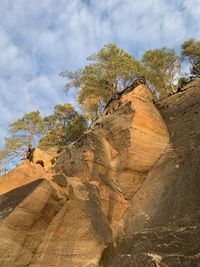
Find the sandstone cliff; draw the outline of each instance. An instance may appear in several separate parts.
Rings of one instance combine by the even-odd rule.
[[[36,149],[33,163],[25,162],[0,179],[0,266],[24,266],[39,267],[44,266],[65,267],[125,266],[146,267],[182,266],[191,267],[200,266],[199,224],[200,200],[199,194],[200,186],[200,159],[199,155],[200,145],[200,80],[196,80],[181,92],[154,104],[150,92],[145,84],[139,84],[126,90],[111,101],[103,113],[80,139],[60,151],[42,152]]]

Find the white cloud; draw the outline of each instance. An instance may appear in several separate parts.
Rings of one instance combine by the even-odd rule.
[[[24,75],[28,75],[35,72],[35,64],[34,66],[35,61],[26,54],[21,47],[17,45],[11,40],[11,36],[9,36],[7,32],[1,28],[0,29],[0,49],[1,53],[0,58],[0,71],[1,75],[8,76],[15,75],[15,76],[23,74]]]
[[[74,95],[67,96],[62,93],[64,81],[57,74],[66,69],[76,69],[86,64],[86,57],[100,48],[108,42],[115,42],[120,46],[137,56],[141,56],[146,49],[150,48],[166,46],[177,48],[179,44],[189,37],[199,38],[200,30],[199,17],[200,11],[199,0],[175,0],[134,0],[61,0],[34,0],[30,1],[24,0],[2,0],[0,14],[0,74],[0,112],[1,116],[0,129],[0,145],[10,122],[30,111],[40,109],[43,114],[50,112],[56,103],[74,101]]]

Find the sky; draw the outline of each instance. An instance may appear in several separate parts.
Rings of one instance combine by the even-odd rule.
[[[179,49],[181,43],[188,38],[200,39],[200,0],[74,0],[0,0],[0,148],[3,144],[4,137],[8,135],[8,128],[10,123],[21,117],[26,113],[36,110],[40,111],[43,116],[52,112],[55,104],[67,102],[77,105],[74,92],[70,92],[67,96],[63,91],[65,82],[63,78],[59,77],[59,73],[65,70],[75,70],[85,65],[87,56],[96,52],[106,44],[113,42],[136,57],[140,59],[145,50],[164,47]]]

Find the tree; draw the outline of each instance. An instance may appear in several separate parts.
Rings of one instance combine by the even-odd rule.
[[[189,78],[185,76],[181,76],[178,81],[178,86],[180,89],[187,85],[190,81],[190,78]]]
[[[64,77],[68,80],[65,86],[67,91],[71,88],[76,88],[78,91],[78,101],[81,106],[87,114],[88,113],[90,119],[94,119],[97,114],[99,110],[101,110],[103,105],[107,103],[108,101],[116,92],[121,90],[128,86],[134,79],[140,75],[142,71],[142,67],[141,63],[134,58],[129,54],[123,50],[119,48],[114,44],[107,44],[98,52],[88,57],[87,60],[91,62],[90,64],[81,69],[77,71],[72,72],[68,71],[62,72],[60,75]]]
[[[39,111],[33,111],[33,112],[25,114],[21,119],[19,119],[10,125],[10,132],[19,136],[20,137],[22,137],[28,139],[28,148],[32,148],[33,146],[34,138],[38,137],[39,138],[44,132],[44,127],[43,120],[41,116]]]
[[[20,135],[22,136],[13,136],[6,138],[5,139],[5,143],[4,147],[0,152],[0,173],[2,174],[6,173],[6,170],[10,168],[13,165],[20,160],[25,159],[26,155],[27,148],[28,144],[28,139],[24,136]]]
[[[77,113],[77,114],[74,118],[67,126],[65,129],[65,140],[66,144],[69,144],[73,142],[79,138],[85,131],[87,128],[87,123],[84,117],[81,115]]]
[[[176,88],[175,84],[180,74],[181,68],[181,60],[180,58],[173,49],[163,48],[159,48],[161,49],[150,50],[146,51],[143,56],[142,61],[144,65],[144,70],[145,70],[144,74],[149,81],[156,89],[159,93],[161,97],[166,96],[175,92]]]
[[[11,124],[9,128],[11,135],[10,137],[5,138],[5,142],[4,147],[0,152],[0,168],[1,170],[6,168],[10,165],[11,166],[20,160],[25,159],[27,155],[27,151],[31,149],[32,149],[34,141],[38,141],[34,139],[40,138],[40,137],[44,130],[43,123],[43,121],[38,110],[34,112],[28,113],[24,115],[21,119],[19,119]]]
[[[99,112],[101,112],[103,103],[99,103],[101,98],[99,96],[95,95],[91,95],[87,97],[88,96],[83,97],[81,93],[83,92],[80,92],[79,97],[78,95],[80,105],[84,111],[84,114],[86,118],[92,121],[98,116]]]
[[[191,69],[191,74],[196,77],[200,77],[200,41],[198,41],[194,39],[189,39],[183,43],[181,47],[182,49],[181,53],[183,58],[187,58],[192,66]]]
[[[72,142],[78,138],[85,131],[87,127],[87,123],[83,116],[77,112],[71,104],[64,104],[62,105],[56,105],[54,108],[54,113],[51,115],[44,118],[45,131],[46,131],[45,135],[41,138],[39,142],[39,146],[43,148],[47,148],[53,146],[61,146],[66,145]]]

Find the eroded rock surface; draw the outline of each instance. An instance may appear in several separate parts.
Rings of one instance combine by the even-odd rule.
[[[80,139],[65,148],[58,154],[54,152],[50,156],[39,150],[35,152],[34,163],[26,162],[12,171],[0,180],[0,249],[0,266],[24,266],[39,267],[44,266],[65,267],[126,266],[145,267],[184,266],[188,267],[199,266],[199,221],[200,201],[199,194],[200,184],[199,180],[200,162],[199,156],[200,144],[200,83],[198,79],[188,89],[166,99],[155,105],[148,89],[145,84],[140,84],[125,91],[110,102],[103,113]],[[43,160],[44,166],[40,165]]]
[[[121,267],[125,266],[136,267],[149,267],[153,266],[160,267],[196,267],[200,266],[200,198],[199,194],[200,190],[200,87],[200,78],[186,87],[184,91],[161,101],[157,105],[168,128],[170,135],[170,145],[166,151],[160,158],[145,178],[144,182],[137,193],[130,201],[130,211],[125,233],[118,243],[117,248],[109,247],[102,257],[102,266],[106,266]]]
[[[33,163],[37,164],[43,167],[46,170],[50,172],[56,161],[58,148],[54,147],[55,148],[50,148],[45,150],[45,151],[39,148],[34,149],[33,156]]]
[[[39,165],[34,164],[28,161],[25,161],[25,162],[14,169],[4,176],[0,178],[0,194],[3,194],[21,186],[31,182],[45,175],[45,170]]]

